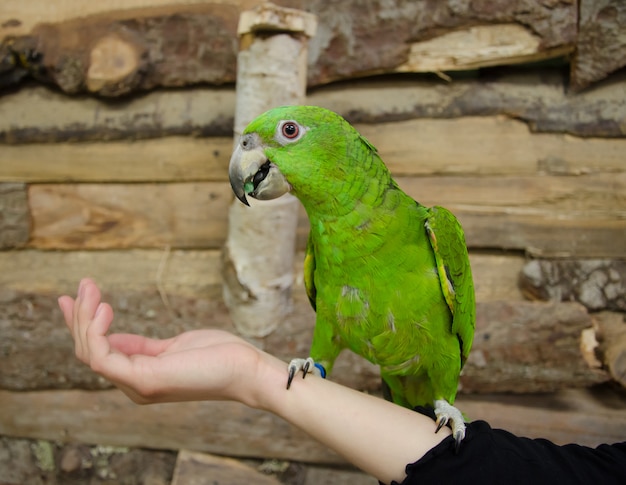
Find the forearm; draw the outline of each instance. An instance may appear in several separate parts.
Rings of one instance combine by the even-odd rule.
[[[286,377],[286,364],[270,356],[266,374],[259,382],[263,383],[257,394],[259,400],[252,405],[271,412],[290,422],[344,457],[348,461],[387,484],[392,480],[402,481],[405,476],[405,466],[415,461],[450,434],[449,428],[444,428],[435,435],[435,422],[420,414],[380,399],[309,374],[306,379],[295,379],[289,391],[285,389]]]

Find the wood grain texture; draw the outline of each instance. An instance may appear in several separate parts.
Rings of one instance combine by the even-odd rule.
[[[502,116],[488,117],[468,117],[448,119],[416,119],[372,124],[358,123],[354,126],[376,146],[384,161],[396,176],[453,175],[580,175],[598,173],[624,173],[623,153],[626,148],[626,138],[582,138],[553,133],[532,134],[525,123]],[[92,182],[199,181],[227,181],[227,168],[232,150],[232,139],[225,137],[194,138],[174,136],[150,140],[79,143],[4,145],[0,151],[0,181],[27,182],[50,182],[69,181]]]
[[[0,110],[20,114],[13,117],[0,117],[0,140],[8,144],[42,143],[96,140],[104,141],[119,140],[131,140],[169,136],[168,144],[175,146],[178,140],[176,135],[211,136],[215,138],[202,141],[209,144],[221,142],[220,136],[228,137],[230,144],[224,155],[229,156],[232,146],[233,121],[235,106],[235,86],[221,87],[199,87],[192,89],[179,89],[161,90],[116,101],[93,97],[70,97],[48,87],[40,86],[30,86],[0,97]],[[207,154],[211,154],[213,148],[207,145]],[[101,154],[113,159],[115,154]],[[99,151],[93,150],[94,158]],[[165,143],[161,149],[168,150]]]
[[[626,201],[626,173],[570,177],[534,177],[528,176],[504,177],[452,177],[399,179],[400,186],[411,196],[425,205],[442,205],[455,213],[464,228],[468,248],[498,248],[523,250],[538,257],[622,258],[626,251],[626,213],[623,209]]]
[[[539,304],[531,302],[501,302],[477,303],[476,332],[471,352],[460,379],[462,392],[473,393],[505,392],[518,393],[548,392],[565,388],[586,387],[606,381],[610,378],[605,371],[589,367],[581,355],[581,334],[583,330],[592,328],[592,320],[584,307],[576,303]]]
[[[459,399],[458,406],[473,419],[484,419],[494,427],[505,429],[520,436],[546,438],[558,444],[578,443],[593,447],[603,443],[615,443],[624,441],[626,421],[625,407],[626,403],[626,395],[623,390],[615,390],[610,387],[599,386],[592,389],[579,390],[571,389],[557,393],[522,396],[511,396],[501,395],[488,397],[468,396]]]
[[[30,235],[31,224],[29,215],[27,188],[25,184],[21,183],[0,183],[0,249],[24,247],[27,243]]]
[[[503,68],[496,70],[484,70],[469,76],[454,76],[448,81],[420,76],[381,76],[374,78],[352,80],[311,89],[308,98],[311,104],[322,106],[338,112],[354,123],[377,123],[415,118],[453,118],[467,116],[505,115],[527,122],[532,132],[568,133],[585,137],[622,136],[626,133],[623,128],[626,105],[626,73],[617,73],[606,80],[595,85],[593,90],[587,90],[574,94],[567,90],[567,79],[561,69],[544,66],[536,68],[526,68]]]
[[[451,82],[416,76],[382,76],[335,84],[309,90],[306,103],[328,108],[343,114],[351,123],[368,124],[422,118],[454,118],[466,116],[506,115],[526,122],[532,132],[568,133],[585,137],[617,137],[626,135],[624,116],[626,109],[626,73],[618,73],[590,89],[574,95],[567,91],[567,78],[561,69],[544,67],[532,69],[526,67],[487,72],[471,77],[456,77]],[[31,86],[0,96],[0,111],[13,112],[16,116],[0,117],[0,140],[7,143],[53,142],[99,140],[137,139],[179,135],[208,136],[232,136],[235,101],[235,86],[160,90],[116,102],[94,97],[69,97],[55,90],[41,86]]]
[[[526,174],[547,173],[572,175],[598,171],[623,172],[623,150],[626,145],[626,139],[605,140],[596,138],[584,139],[561,134],[531,134],[526,124],[500,115],[500,117],[467,117],[452,119],[417,119],[377,125],[356,125],[357,129],[376,146],[383,159],[393,173],[398,175],[455,174],[473,173],[478,174]]]
[[[540,256],[563,256],[619,258],[626,253],[626,219],[623,195],[626,191],[626,173],[567,176],[418,177],[397,179],[407,193],[425,205],[441,205],[455,212],[464,228],[469,248],[524,250]],[[210,248],[222,247],[227,228],[227,208],[232,197],[230,186],[224,182],[199,182],[195,183],[153,184],[39,184],[29,186],[29,200],[33,227],[29,247],[44,249],[106,249],[139,247]],[[298,231],[299,248],[303,248],[309,231],[306,216],[301,209]]]
[[[224,183],[192,183],[188,184],[113,184],[39,185],[29,186],[29,196],[33,218],[32,247],[68,249],[88,248],[93,249],[172,246],[176,248],[219,247],[225,239],[228,207],[232,199],[230,187]]]
[[[179,137],[167,137],[146,141],[129,141],[101,143],[72,143],[5,145],[0,152],[0,180],[36,182],[70,181],[87,182],[146,182],[224,180],[227,176],[227,168],[232,150],[232,138],[219,137],[209,138]]]
[[[208,485],[208,479],[213,484],[225,484],[242,485],[248,483],[252,483],[260,485],[281,485],[280,481],[274,477],[264,474],[237,460],[210,454],[181,450],[178,454],[176,465],[172,479],[171,485]]]

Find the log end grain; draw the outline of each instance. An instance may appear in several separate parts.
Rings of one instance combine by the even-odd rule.
[[[145,49],[137,43],[121,37],[117,34],[109,34],[99,39],[91,50],[90,55],[90,62],[85,81],[88,90],[103,95],[115,96],[132,91],[141,81],[143,66],[142,60],[145,55]]]

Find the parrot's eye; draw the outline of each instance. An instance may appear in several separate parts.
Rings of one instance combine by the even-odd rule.
[[[293,139],[297,137],[299,133],[299,127],[296,123],[292,122],[285,122],[282,126],[282,133],[285,137],[289,139]]]
[[[276,130],[275,136],[275,140],[279,142],[282,145],[284,145],[298,141],[302,136],[304,136],[308,129],[302,126],[295,121],[291,120],[285,120],[281,121]]]

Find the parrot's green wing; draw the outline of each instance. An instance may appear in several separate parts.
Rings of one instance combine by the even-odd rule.
[[[459,338],[461,349],[461,366],[465,363],[468,357],[472,344],[475,326],[475,300],[471,269],[464,237],[462,229],[455,216],[445,208],[436,206],[429,209],[429,216],[426,223],[426,227],[434,254],[443,294],[453,316],[451,332]]]
[[[304,271],[303,278],[307,296],[314,310],[316,310],[316,290],[314,281],[315,263],[314,247],[311,235],[309,235],[304,262]]]

